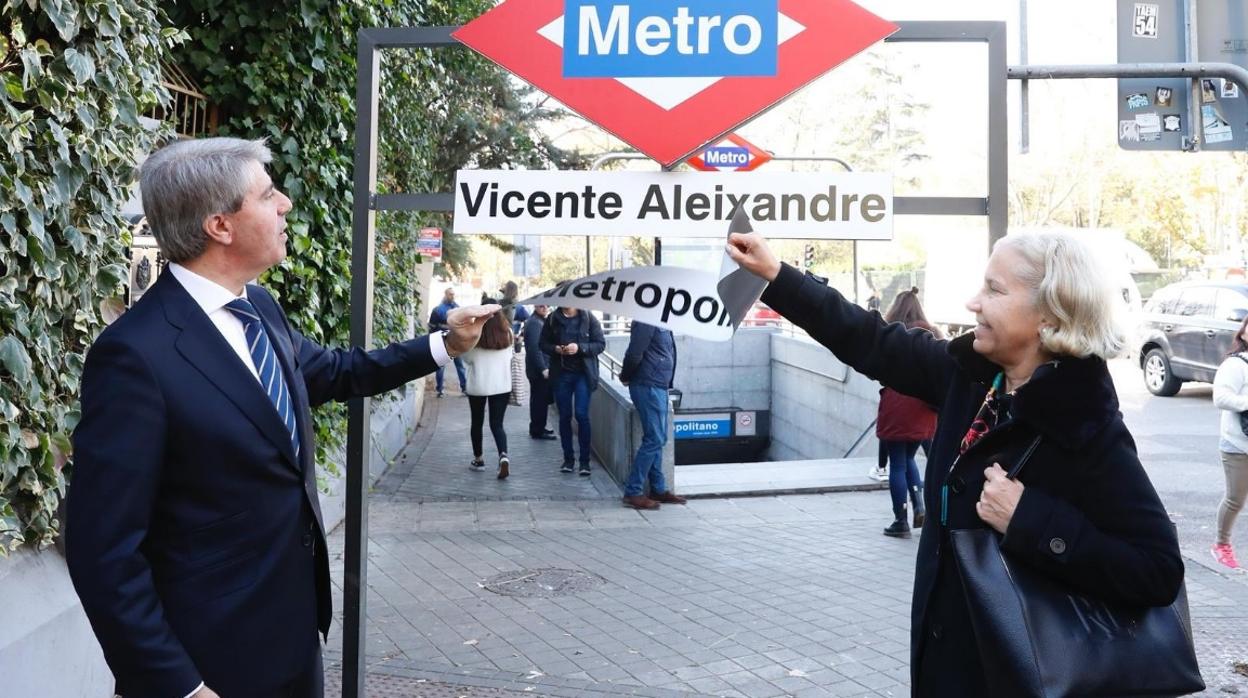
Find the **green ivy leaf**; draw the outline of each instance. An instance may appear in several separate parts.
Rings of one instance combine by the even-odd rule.
[[[95,74],[95,64],[90,56],[83,54],[72,48],[67,48],[64,54],[65,60],[75,78],[76,84],[82,85],[91,80]]]
[[[71,3],[67,3],[56,0],[39,0],[40,7],[55,27],[61,39],[67,42],[72,41],[78,33],[79,27],[76,9]]]
[[[10,373],[19,386],[25,389],[30,386],[32,374],[32,368],[31,359],[25,348],[14,335],[8,335],[0,339],[0,365]]]

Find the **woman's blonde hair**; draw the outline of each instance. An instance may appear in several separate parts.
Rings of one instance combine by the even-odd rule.
[[[1008,249],[1017,253],[1023,263],[1013,270],[1021,281],[1034,290],[1034,297],[1038,308],[1054,320],[1055,326],[1046,326],[1041,329],[1041,346],[1049,354],[1061,356],[1113,358],[1124,350],[1127,341],[1118,320],[1114,288],[1106,272],[1087,245],[1070,235],[1059,233],[1035,233],[1009,236],[997,242],[995,249]]]

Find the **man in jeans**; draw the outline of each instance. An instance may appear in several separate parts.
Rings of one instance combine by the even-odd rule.
[[[626,351],[620,375],[621,382],[628,386],[631,399],[639,415],[643,430],[643,439],[635,457],[625,488],[624,504],[633,508],[649,510],[658,509],[661,503],[684,504],[687,500],[670,491],[665,481],[662,466],[663,450],[667,439],[668,393],[673,384],[677,355],[674,337],[670,331],[635,321],[631,325],[630,343]],[[646,495],[647,483],[650,494]]]
[[[458,308],[455,298],[455,290],[449,287],[445,291],[442,303],[435,307],[431,313],[429,321],[429,331],[431,335],[448,329],[447,318],[451,310]],[[465,366],[462,359],[457,356],[453,361],[458,377],[461,393],[466,394],[466,375]],[[439,399],[444,397],[444,376],[445,368],[440,365],[435,371],[436,395]]]
[[[590,394],[597,388],[599,379],[598,357],[605,349],[605,340],[600,322],[590,313],[566,307],[550,313],[540,336],[540,349],[551,357],[549,368],[550,381],[554,388],[560,423],[559,428],[564,457],[561,472],[572,473],[574,461],[572,419],[575,414],[580,452],[580,476],[590,476],[591,436],[589,409]]]

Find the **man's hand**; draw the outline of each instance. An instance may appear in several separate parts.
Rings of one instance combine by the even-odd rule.
[[[1018,481],[1009,479],[999,464],[995,463],[985,471],[986,481],[980,498],[975,508],[980,518],[1001,534],[1005,534],[1025,487]]]
[[[484,305],[460,307],[450,311],[447,316],[447,323],[449,332],[445,340],[445,347],[449,356],[454,359],[471,349],[478,343],[485,321],[500,309],[500,305],[494,304]]]
[[[209,688],[205,685],[198,690],[197,692],[193,694],[191,698],[220,698],[219,694]]]
[[[781,264],[767,245],[765,239],[756,233],[733,233],[728,236],[727,253],[739,266],[769,282],[774,281],[781,269]]]
[[[570,343],[565,345],[563,351],[565,355],[575,355],[579,350],[579,346],[575,343]]]

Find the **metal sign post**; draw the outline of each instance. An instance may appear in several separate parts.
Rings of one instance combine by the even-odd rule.
[[[376,194],[378,93],[380,52],[389,49],[438,48],[460,45],[451,35],[459,27],[366,28],[358,33],[357,68],[357,124],[355,140],[351,312],[351,345],[371,347],[375,212],[380,211],[411,211],[452,212],[455,204],[452,192]],[[963,22],[923,21],[898,23],[900,29],[885,42],[986,43],[988,66],[988,160],[986,197],[895,197],[893,211],[899,215],[959,215],[988,216],[989,245],[1006,234],[1007,210],[1006,30],[1004,22]],[[369,423],[370,399],[364,398],[350,401],[347,448],[346,528],[343,618],[343,697],[354,698],[364,695],[367,536],[367,456],[371,451]],[[656,263],[661,250],[656,244]]]

